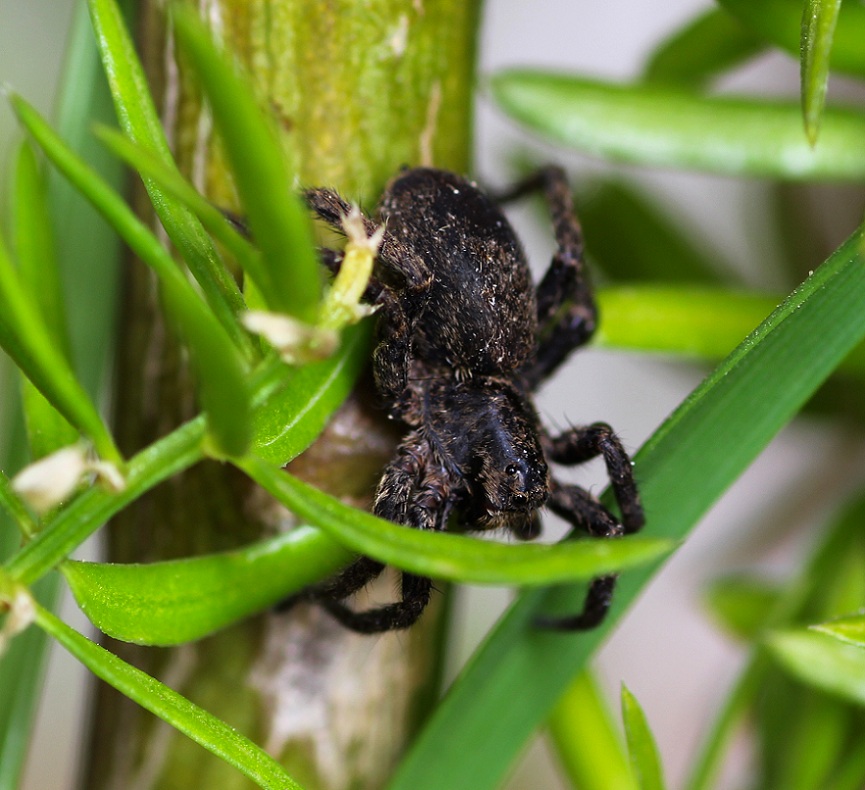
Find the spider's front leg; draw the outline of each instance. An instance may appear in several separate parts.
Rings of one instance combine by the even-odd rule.
[[[545,450],[550,460],[563,465],[577,465],[599,456],[603,457],[615,499],[621,513],[621,524],[625,534],[637,532],[645,523],[645,517],[634,476],[632,463],[620,440],[609,425],[599,422],[588,426],[574,427],[555,438],[546,437]],[[584,525],[589,534],[595,534],[590,525]]]
[[[376,495],[374,512],[383,518],[417,529],[444,530],[449,510],[449,488],[448,483],[427,473],[429,445],[414,431],[401,445],[398,456],[386,469]],[[350,576],[352,582],[358,581],[352,565],[327,587],[330,596],[318,599],[319,603],[344,626],[361,633],[376,633],[409,628],[418,620],[429,602],[432,586],[431,579],[404,572],[401,577],[401,601],[360,612],[354,610],[340,601],[364,585],[343,587],[340,580]],[[367,558],[361,558],[355,564],[376,562]]]
[[[364,294],[364,300],[378,307],[378,329],[379,342],[374,352],[374,373],[377,389],[392,418],[403,417],[408,407],[408,369],[411,356],[411,340],[417,314],[432,283],[432,276],[427,264],[398,238],[385,229],[377,257],[378,262],[385,271],[388,283],[395,279],[398,283],[392,286],[373,275]],[[316,188],[304,191],[304,198],[310,208],[335,229],[342,231],[342,221],[352,209],[351,205],[332,189]],[[333,272],[337,272],[343,258],[341,253],[325,248],[319,253],[324,264]],[[375,221],[363,215],[365,231],[370,235],[378,230]]]
[[[645,518],[633,474],[631,462],[619,439],[608,425],[600,422],[586,427],[576,427],[555,438],[547,438],[547,456],[555,462],[567,465],[575,465],[599,456],[603,457],[616,501],[621,513],[621,521],[588,492],[577,486],[554,483],[547,505],[556,513],[574,526],[583,530],[592,536],[612,538],[638,531],[644,524]],[[537,622],[541,627],[559,630],[581,630],[593,628],[603,620],[611,604],[617,576],[611,574],[594,579],[589,586],[582,612],[575,616],[559,618],[542,618]]]

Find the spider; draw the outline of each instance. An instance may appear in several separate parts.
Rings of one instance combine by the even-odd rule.
[[[369,234],[382,222],[385,227],[376,269],[363,298],[378,308],[378,342],[372,362],[376,387],[389,417],[406,425],[405,436],[382,476],[374,498],[374,514],[403,525],[424,530],[445,530],[452,515],[468,530],[506,529],[519,539],[530,540],[541,534],[539,511],[545,506],[590,536],[613,537],[637,531],[645,522],[628,455],[610,426],[599,422],[552,436],[541,426],[531,395],[595,330],[597,314],[583,259],[583,242],[565,175],[559,167],[548,166],[495,198],[455,173],[429,168],[404,169],[388,184],[374,218],[363,217]],[[337,576],[301,596],[320,604],[345,627],[366,634],[408,628],[417,621],[430,600],[432,580],[405,572],[401,576],[401,600],[365,611],[352,610],[344,601],[382,572],[383,563],[361,556]],[[533,286],[523,249],[499,205],[540,189],[551,213],[557,246],[551,265],[537,287]],[[602,455],[620,513],[619,520],[584,488],[555,481],[548,464],[576,465]],[[542,621],[541,626],[563,630],[587,629],[599,624],[610,605],[616,576],[608,575],[591,581],[581,614]],[[309,207],[337,231],[352,207],[332,189],[314,188],[303,193]],[[333,271],[338,271],[343,253],[322,248],[322,262]]]

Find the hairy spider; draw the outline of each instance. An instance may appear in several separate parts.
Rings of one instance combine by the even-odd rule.
[[[587,341],[595,329],[597,313],[584,266],[582,237],[563,170],[549,166],[495,199],[454,173],[428,168],[406,169],[391,181],[380,202],[375,219],[363,218],[369,233],[379,221],[386,225],[375,274],[363,298],[378,307],[378,344],[373,355],[376,387],[390,417],[405,424],[408,431],[379,483],[374,502],[375,514],[416,529],[445,530],[452,514],[469,530],[506,528],[523,541],[540,534],[539,509],[545,506],[590,536],[613,537],[638,530],[645,520],[628,456],[610,426],[599,422],[552,437],[541,425],[531,399],[532,392],[577,348]],[[430,599],[431,580],[403,572],[400,601],[366,611],[355,611],[342,602],[382,572],[382,563],[362,556],[334,578],[302,596],[316,601],[341,623],[357,632],[372,633],[411,627]],[[541,189],[550,209],[558,248],[542,281],[534,288],[520,242],[497,204]],[[556,482],[547,464],[575,465],[602,455],[621,515],[619,520],[582,487]],[[542,622],[546,628],[589,629],[601,622],[610,604],[615,576],[603,576],[591,582],[582,614]],[[309,207],[337,230],[352,207],[333,190],[317,187],[304,192]],[[322,260],[333,272],[339,269],[342,253],[323,248]]]

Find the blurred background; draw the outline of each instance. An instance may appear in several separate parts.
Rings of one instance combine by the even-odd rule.
[[[808,510],[806,491],[849,484],[830,461],[843,451],[843,439],[811,418],[786,429],[712,511],[686,545],[680,549],[606,645],[594,664],[615,705],[623,682],[640,701],[658,740],[670,786],[677,786],[742,658],[735,644],[718,631],[700,606],[706,582],[733,569],[758,567],[781,574],[804,540],[801,525],[818,523],[819,513]],[[782,289],[770,187],[762,182],[610,166],[547,146],[529,138],[497,112],[481,91],[478,102],[475,165],[479,181],[501,187],[511,180],[515,158],[557,162],[567,167],[576,188],[611,173],[638,187],[671,216],[695,244],[751,286],[773,291]],[[608,0],[604,2],[486,0],[481,51],[481,76],[507,66],[531,65],[620,80],[635,78],[653,47],[670,32],[712,4],[699,0]],[[616,428],[628,449],[634,452],[707,372],[700,366],[588,349],[571,360],[538,399],[542,418],[553,428],[604,419]],[[0,79],[50,115],[73,4],[72,0],[0,0]],[[53,652],[44,706],[25,784],[27,790],[70,787],[85,709],[86,674],[59,649]],[[454,649],[448,670],[452,677],[511,597],[507,590],[463,588],[457,592]],[[720,86],[725,90],[798,95],[798,63],[783,55],[769,55],[736,72]],[[544,743],[538,739],[510,779],[507,790],[564,787]],[[552,251],[552,236],[534,209],[516,209],[512,215],[538,273],[545,269]],[[859,221],[862,201],[834,203],[828,188],[813,199],[827,214],[824,246],[836,246]],[[18,137],[10,111],[0,103],[0,155],[7,170],[9,143]],[[742,786],[748,775],[748,753],[743,741],[740,760],[728,766],[723,786]],[[599,491],[605,484],[603,470],[592,465],[573,474],[575,481]],[[67,601],[63,617],[86,632],[86,622]]]

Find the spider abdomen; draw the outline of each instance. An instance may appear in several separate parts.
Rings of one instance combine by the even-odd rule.
[[[534,350],[537,329],[536,304],[525,254],[511,226],[497,205],[471,182],[452,173],[426,168],[404,171],[388,187],[379,209],[388,229],[427,265],[433,278],[429,287],[418,299],[413,348],[415,356],[435,365],[452,368],[457,375],[493,375],[516,370]]]

